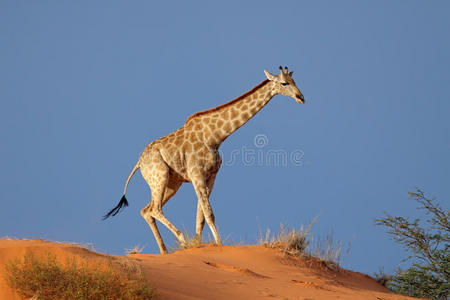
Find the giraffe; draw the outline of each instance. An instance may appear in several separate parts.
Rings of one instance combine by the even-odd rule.
[[[167,250],[156,223],[156,219],[163,224],[173,233],[180,243],[185,243],[186,239],[183,233],[168,220],[163,213],[162,208],[177,191],[184,182],[192,182],[198,199],[196,218],[196,238],[200,240],[206,220],[217,245],[221,245],[221,239],[215,224],[215,218],[209,201],[209,197],[213,188],[216,175],[221,165],[221,158],[218,151],[220,145],[226,138],[243,125],[265,106],[275,95],[279,94],[291,97],[299,103],[304,103],[304,98],[292,78],[293,71],[289,72],[286,66],[284,70],[280,65],[280,75],[274,75],[264,70],[266,79],[249,91],[234,100],[210,109],[196,113],[189,117],[181,128],[147,145],[135,166],[127,178],[123,195],[118,204],[105,215],[103,219],[116,215],[122,207],[128,206],[128,202],[125,196],[128,184],[135,172],[139,169],[143,177],[150,187],[151,191],[151,201],[139,212],[149,225],[154,235],[160,250],[161,254],[166,254]]]

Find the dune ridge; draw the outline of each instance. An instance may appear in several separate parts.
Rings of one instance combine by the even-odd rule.
[[[190,299],[301,299],[372,299],[379,300],[414,299],[406,296],[394,294],[367,275],[343,269],[331,270],[315,259],[304,259],[285,255],[279,250],[252,245],[242,246],[224,246],[202,245],[198,247],[180,251],[167,255],[143,254],[134,254],[126,257],[111,256],[120,259],[127,259],[141,266],[149,283],[156,289],[157,299],[167,300]],[[23,257],[28,250],[38,255],[49,253],[56,255],[57,259],[63,263],[69,256],[93,262],[108,256],[104,254],[97,253],[75,245],[37,240],[18,240],[0,239],[0,299],[17,300],[22,299],[8,287],[4,279],[4,264],[11,259]]]

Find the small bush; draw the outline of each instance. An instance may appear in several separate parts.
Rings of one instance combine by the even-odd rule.
[[[411,296],[435,299],[448,299],[450,292],[450,286],[449,282],[450,274],[450,214],[449,210],[442,207],[433,199],[428,198],[419,188],[414,192],[409,192],[410,197],[415,200],[418,204],[417,208],[424,211],[427,217],[426,220],[416,219],[412,220],[409,218],[393,216],[385,212],[385,218],[375,219],[375,225],[384,226],[392,239],[403,246],[410,255],[404,260],[413,259],[413,265],[405,270],[398,269],[390,282],[388,286],[395,292]]]
[[[153,291],[146,282],[140,269],[126,268],[119,264],[114,265],[111,260],[105,263],[92,266],[88,266],[86,261],[79,263],[74,259],[68,260],[65,266],[57,262],[56,256],[49,254],[43,259],[38,259],[30,252],[24,256],[23,261],[17,259],[9,262],[5,265],[5,269],[6,273],[5,278],[8,285],[20,295],[27,298],[51,300],[55,299],[94,300],[100,299],[105,300],[119,299],[128,300],[153,299],[154,295]]]

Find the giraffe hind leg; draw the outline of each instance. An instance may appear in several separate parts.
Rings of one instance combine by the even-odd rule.
[[[160,253],[163,254],[167,254],[168,252],[166,247],[162,239],[161,235],[157,226],[155,218],[150,215],[146,214],[145,215],[142,211],[144,210],[141,210],[141,214],[147,222],[149,225],[154,235],[160,250]]]
[[[141,214],[150,226],[162,254],[167,253],[167,250],[155,221],[155,219],[164,224],[176,237],[181,243],[185,243],[185,237],[164,215],[162,211],[162,207],[176,192],[182,183],[169,177],[169,168],[158,153],[158,155],[152,162],[150,170],[144,169],[143,175],[150,187],[152,198],[150,203],[141,210]]]

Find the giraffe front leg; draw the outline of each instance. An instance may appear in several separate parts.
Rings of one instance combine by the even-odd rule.
[[[197,206],[196,227],[196,239],[200,241],[201,243],[202,237],[202,233],[205,223],[205,219],[200,201],[198,201]],[[217,172],[209,177],[206,183],[207,190],[207,194],[208,200],[214,186],[214,185],[215,180]]]
[[[198,201],[197,204],[196,226],[196,239],[200,241],[201,243],[202,237],[202,233],[205,223],[205,219],[200,201]]]
[[[206,220],[215,240],[216,244],[221,245],[221,239],[215,224],[215,219],[208,197],[208,193],[206,185],[203,180],[193,181],[194,188],[196,192],[198,198],[199,204],[201,207],[204,217]]]

